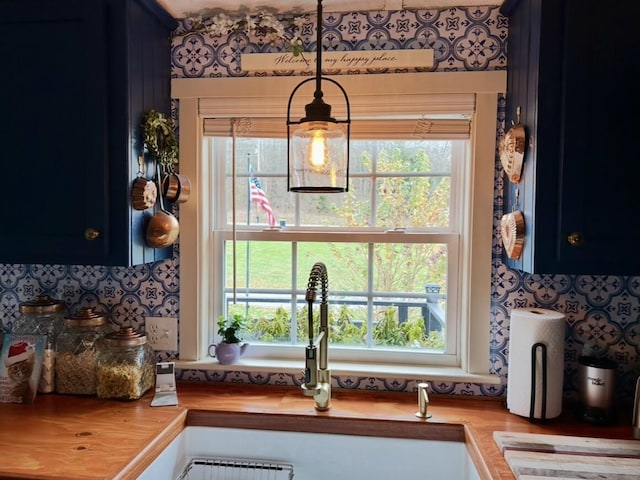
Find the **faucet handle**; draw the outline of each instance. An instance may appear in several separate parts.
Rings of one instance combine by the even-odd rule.
[[[306,347],[305,352],[305,360],[304,381],[305,385],[309,385],[311,387],[315,387],[317,383],[317,347],[313,344]]]

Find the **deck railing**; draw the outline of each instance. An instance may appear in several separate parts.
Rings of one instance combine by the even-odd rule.
[[[377,299],[372,301],[373,307],[390,307],[397,308],[398,314],[398,321],[402,323],[408,320],[410,309],[419,309],[425,322],[425,333],[442,330],[446,322],[446,313],[440,303],[446,299],[446,295],[439,293],[440,287],[434,284],[429,284],[425,287],[427,292],[425,297],[412,299]],[[289,302],[290,296],[273,292],[255,291],[250,290],[237,296],[236,304],[243,304],[248,307],[263,304],[281,304]],[[334,299],[329,298],[328,305],[367,306],[368,302],[367,298],[358,299],[356,294],[349,294],[347,298],[342,298],[338,293]],[[305,306],[304,291],[296,295],[298,306]],[[227,311],[233,300],[230,290],[226,295]]]

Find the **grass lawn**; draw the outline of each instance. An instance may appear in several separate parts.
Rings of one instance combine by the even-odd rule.
[[[252,270],[261,272],[258,279],[254,273],[250,279],[250,288],[288,288],[291,280],[291,244],[286,242],[255,242],[250,245],[248,255]],[[330,284],[339,283],[338,279],[345,278],[349,267],[333,257],[329,244],[319,242],[311,244],[301,245],[298,252],[298,288],[306,288],[309,273],[316,262],[323,262],[327,268]],[[246,285],[247,243],[240,240],[237,244],[237,281],[240,289]],[[227,254],[228,273],[227,278],[227,285],[232,286],[232,253],[230,249]],[[344,284],[341,288],[347,288]]]

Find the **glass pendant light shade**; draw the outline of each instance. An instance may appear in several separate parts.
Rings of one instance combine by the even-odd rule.
[[[322,0],[318,0],[317,19],[318,17],[316,49],[316,76],[302,81],[294,89],[290,96],[287,111],[288,155],[288,191],[312,193],[339,193],[348,191],[350,116],[349,100],[343,87],[335,80],[321,76],[321,64],[322,46],[321,42],[322,24]],[[323,81],[332,83],[338,88],[344,97],[347,115],[346,120],[337,120],[331,117],[331,106],[324,102],[321,87]],[[310,81],[315,81],[316,86],[313,101],[305,106],[305,117],[298,121],[291,121],[291,106],[296,93],[300,87]]]
[[[300,124],[290,137],[289,186],[289,191],[316,193],[337,193],[347,191],[348,163],[348,143],[347,136],[341,125],[328,121],[308,121]]]

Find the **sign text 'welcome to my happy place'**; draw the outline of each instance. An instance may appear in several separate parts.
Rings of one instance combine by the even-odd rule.
[[[367,68],[371,69],[388,68],[427,68],[433,66],[433,50],[377,50],[373,51],[322,52],[322,69],[352,69]],[[315,70],[316,57],[315,52],[305,52],[295,57],[292,53],[254,54],[242,54],[241,61],[242,70],[247,71],[291,70],[296,71]]]

